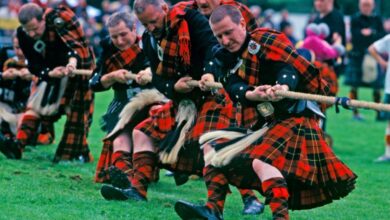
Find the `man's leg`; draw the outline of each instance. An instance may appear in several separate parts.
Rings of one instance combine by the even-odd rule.
[[[145,201],[147,196],[147,190],[148,186],[151,181],[153,176],[153,172],[156,166],[157,162],[157,157],[152,141],[146,134],[139,130],[135,129],[133,131],[134,154],[133,152],[133,175],[131,179],[131,187],[126,189],[122,189],[114,187],[108,186],[102,187],[101,192],[104,198],[108,200],[123,200],[132,199],[138,201]]]
[[[260,214],[262,213],[264,209],[264,205],[259,201],[253,190],[247,189],[242,189],[238,188],[238,190],[241,196],[244,206],[242,213],[245,215],[251,215]]]
[[[175,210],[179,216],[183,219],[199,218],[214,219],[223,219],[222,215],[226,196],[229,190],[228,184],[228,180],[220,169],[215,167],[210,164],[205,164],[203,171],[203,178],[205,182],[208,192],[208,198],[207,202],[205,206],[196,205],[183,201],[178,201],[175,205]],[[205,144],[204,149],[204,156],[211,150],[211,146]]]
[[[132,162],[131,147],[132,149],[131,143],[131,139],[128,133],[123,132],[114,139],[113,144],[112,164],[108,171],[111,184],[116,187],[123,188],[129,188],[131,183],[132,170],[133,168]]]
[[[274,220],[282,220],[289,219],[288,208],[288,201],[289,195],[286,182],[279,170],[272,166],[266,163],[256,159],[252,162],[253,169],[261,181],[262,183],[262,191],[266,197],[266,201],[270,206]]]
[[[39,145],[46,145],[54,143],[55,138],[55,134],[54,123],[49,119],[44,119],[42,120],[41,121],[41,127],[40,132],[38,135],[36,142]]]
[[[352,99],[358,99],[358,88],[356,87],[352,87],[349,93],[349,98]],[[353,112],[353,119],[358,120],[356,121],[360,121],[364,120],[362,116],[359,113],[356,107],[355,109],[354,107]]]
[[[38,115],[34,111],[30,110],[28,110],[23,114],[22,118],[16,137],[19,142],[21,147],[24,148],[27,144],[32,142],[36,138],[36,134],[38,127],[40,123],[40,119]]]
[[[35,141],[36,136],[36,132],[38,128],[40,121],[38,114],[31,110],[28,110],[23,114],[22,119],[19,128],[17,132],[16,137],[17,142],[9,146],[13,149],[11,150],[15,155],[15,159],[20,159],[22,156],[23,149],[24,149],[26,145],[30,143],[34,140]]]

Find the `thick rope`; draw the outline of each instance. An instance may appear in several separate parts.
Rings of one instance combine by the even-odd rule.
[[[355,100],[342,97],[327,96],[314,94],[303,93],[290,91],[285,91],[279,90],[274,92],[275,94],[282,97],[287,98],[301,100],[306,100],[315,101],[320,103],[331,104],[335,104],[337,108],[339,104],[340,105],[345,108],[360,108],[371,109],[381,111],[390,111],[390,104],[377,103],[373,102]],[[206,86],[213,89],[218,89],[223,88],[223,84],[216,82],[206,82]],[[79,74],[92,74],[92,71],[88,70],[76,70],[72,73]],[[199,81],[195,80],[191,80],[186,83],[190,86],[199,87]],[[129,72],[126,75],[127,78],[132,79],[136,79],[136,74]],[[151,82],[152,78],[148,76],[145,80]]]

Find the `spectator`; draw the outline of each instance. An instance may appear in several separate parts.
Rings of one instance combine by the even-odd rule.
[[[330,44],[332,44],[337,41],[341,38],[342,45],[345,47],[346,41],[346,35],[345,26],[343,18],[343,14],[334,6],[338,6],[337,5],[334,0],[314,0],[314,6],[317,14],[313,22],[317,24],[324,23],[328,25],[330,29],[330,32],[328,36],[325,40]],[[342,60],[340,58],[337,62],[335,59],[333,66],[335,67],[336,74],[340,75],[343,70]]]
[[[349,55],[350,60],[346,73],[346,79],[345,84],[351,86],[350,94],[349,95],[351,99],[358,99],[358,88],[363,86],[368,87],[373,89],[373,98],[375,102],[380,102],[381,96],[380,90],[383,85],[383,77],[380,77],[380,70],[375,63],[373,68],[378,71],[363,71],[364,60],[369,59],[366,55],[367,53],[367,49],[371,44],[385,35],[382,20],[379,15],[374,14],[374,10],[375,4],[374,0],[359,0],[359,11],[351,18],[351,32],[353,48]],[[353,118],[356,120],[363,120],[363,117],[359,113],[357,109],[353,109]],[[379,111],[376,118],[379,119]],[[371,74],[376,73],[376,76]],[[373,75],[371,77],[367,74]]]
[[[385,61],[380,54],[384,53],[388,55],[390,54],[390,34],[387,35],[374,43],[368,49],[371,55],[372,55],[382,68],[386,69],[385,90],[385,92],[384,103],[389,104],[390,104],[390,69],[388,68],[388,64],[389,60]],[[385,154],[379,157],[374,161],[377,162],[389,162],[390,160],[390,113],[386,111],[385,116],[385,117],[388,121],[388,123],[385,134]]]

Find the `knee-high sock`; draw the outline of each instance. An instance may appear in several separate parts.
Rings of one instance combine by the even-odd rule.
[[[16,137],[19,142],[21,147],[25,147],[28,144],[33,140],[35,140],[36,136],[36,132],[39,124],[39,119],[36,117],[32,115],[24,115],[19,129],[18,130]]]
[[[253,191],[248,189],[242,189],[238,188],[238,190],[241,195],[242,200],[244,203],[249,200],[255,200],[259,202],[260,202]]]
[[[113,153],[112,157],[113,165],[118,168],[122,171],[127,174],[132,172],[133,167],[132,162],[132,154],[129,152],[121,151],[117,151]]]
[[[157,157],[156,153],[149,151],[143,151],[141,152],[135,153],[133,156],[133,176],[131,180],[131,184],[133,188],[135,188],[140,194],[146,198],[147,192],[147,188],[152,178],[153,172],[155,168],[157,161]]]
[[[203,176],[208,192],[208,200],[206,204],[207,207],[214,211],[218,212],[222,214],[223,212],[226,196],[229,190],[228,185],[228,181],[224,174],[220,171],[220,169],[215,167],[211,165],[209,165],[203,168]]]
[[[262,189],[266,198],[266,203],[268,203],[271,209],[273,217],[274,220],[280,220],[289,219],[288,208],[288,199],[289,195],[286,182],[284,178],[276,177],[278,178],[273,178],[266,180],[262,183]]]

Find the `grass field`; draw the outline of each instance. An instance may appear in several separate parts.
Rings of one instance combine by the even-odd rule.
[[[205,203],[206,191],[202,181],[192,181],[180,187],[175,186],[172,179],[164,176],[164,171],[161,172],[160,182],[151,186],[149,192],[149,202],[107,202],[100,195],[100,185],[93,182],[94,171],[101,148],[101,139],[105,134],[100,130],[98,121],[112,97],[112,93],[99,93],[96,97],[94,120],[89,137],[90,148],[95,158],[95,162],[90,164],[64,163],[53,165],[51,161],[57,145],[43,146],[28,149],[21,161],[8,160],[0,155],[0,219],[150,219],[178,219],[173,208],[175,201],[183,199],[198,203]],[[291,212],[291,219],[336,219],[340,220],[359,219],[390,219],[390,164],[376,164],[372,161],[384,152],[384,129],[387,122],[376,122],[374,111],[361,111],[366,119],[364,122],[352,121],[351,112],[344,110],[339,114],[335,114],[333,109],[328,112],[328,130],[334,138],[334,149],[337,155],[358,174],[357,188],[347,198],[317,209]],[[225,220],[242,219],[271,219],[271,214],[269,208],[260,216],[241,216],[242,203],[236,191],[233,187],[233,193],[228,197],[224,214]],[[57,144],[62,133],[63,118],[56,126]],[[371,100],[371,91],[362,89],[361,94],[362,99]],[[341,95],[347,95],[347,88],[342,88]]]

